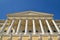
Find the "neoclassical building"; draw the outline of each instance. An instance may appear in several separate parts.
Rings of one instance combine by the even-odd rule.
[[[16,13],[8,14],[7,15],[7,19],[5,20],[0,20],[0,40],[60,40],[60,20],[54,20],[53,16],[55,15],[52,14],[40,12],[30,11],[25,11],[23,12]]]

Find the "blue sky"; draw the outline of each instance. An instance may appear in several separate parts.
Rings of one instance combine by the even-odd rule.
[[[46,12],[54,14],[54,19],[60,19],[60,0],[0,0],[0,19],[6,19],[7,18],[6,14],[11,13],[19,12],[29,10],[37,11],[42,12]]]

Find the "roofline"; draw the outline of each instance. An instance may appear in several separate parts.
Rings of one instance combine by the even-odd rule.
[[[18,13],[20,13],[31,12],[40,13],[47,14],[53,16],[54,16],[54,14],[50,14],[50,13],[43,12],[31,11],[24,11],[22,12],[17,12],[14,14]],[[11,15],[11,14],[7,14],[7,16]],[[15,13],[11,13],[13,14]]]

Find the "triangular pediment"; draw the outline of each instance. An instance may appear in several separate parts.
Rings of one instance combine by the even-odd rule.
[[[23,12],[16,13],[10,14],[7,15],[9,16],[53,16],[53,14],[46,13],[40,12],[30,11],[27,11]]]
[[[29,13],[27,14],[23,14],[26,15],[39,15],[35,13]]]

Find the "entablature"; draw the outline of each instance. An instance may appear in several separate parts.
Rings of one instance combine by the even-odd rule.
[[[53,17],[8,17],[8,19],[53,19]]]

